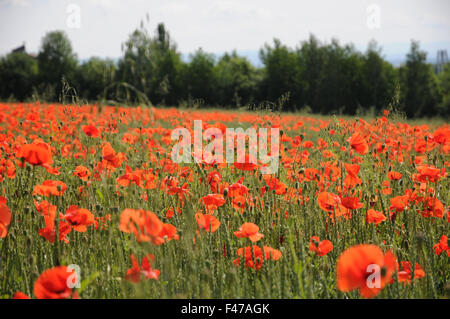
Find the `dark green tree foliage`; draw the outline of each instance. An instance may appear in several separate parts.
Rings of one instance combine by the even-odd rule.
[[[72,84],[74,82],[77,65],[77,56],[73,52],[71,43],[66,34],[62,31],[54,31],[46,34],[42,40],[41,47],[38,56],[39,78],[40,84],[55,86],[55,99],[61,90],[62,86],[61,82],[63,78]]]
[[[288,93],[290,94],[290,99],[287,104],[287,108],[291,110],[295,108],[302,99],[302,94],[305,87],[302,80],[301,66],[298,62],[298,57],[296,52],[281,44],[279,40],[275,38],[273,47],[266,44],[263,49],[260,50],[260,57],[265,66],[263,78],[260,87],[262,98],[269,101],[276,101],[279,97]]]
[[[258,72],[246,58],[237,56],[236,50],[230,54],[226,53],[219,60],[215,68],[216,76],[216,85],[215,89],[216,95],[216,101],[218,105],[222,105],[239,106],[249,104],[254,102],[256,97],[259,77],[258,76]]]
[[[323,92],[321,92],[323,83],[327,74],[327,55],[326,48],[320,44],[320,42],[311,34],[309,40],[302,43],[299,49],[297,49],[298,61],[302,71],[302,77],[304,84],[303,104],[299,107],[306,105],[317,110],[322,96],[323,96]]]
[[[272,45],[267,44],[259,51],[263,67],[257,69],[246,58],[238,56],[236,52],[227,53],[219,58],[200,49],[190,56],[189,62],[183,62],[174,42],[163,24],[159,24],[153,36],[149,34],[142,22],[123,45],[123,57],[117,62],[99,58],[92,58],[78,65],[77,56],[73,53],[71,44],[65,33],[60,31],[49,32],[43,38],[37,59],[23,53],[12,53],[0,59],[0,99],[24,100],[37,98],[46,101],[57,101],[61,94],[63,77],[73,89],[68,94],[76,93],[81,100],[95,101],[105,100],[117,103],[149,103],[165,105],[195,105],[236,107],[283,100],[283,111],[293,111],[305,108],[309,111],[326,114],[334,113],[354,114],[369,111],[379,112],[388,106],[397,89],[400,88],[400,106],[409,117],[428,116],[448,116],[450,112],[450,68],[448,64],[439,75],[435,74],[431,65],[426,63],[426,53],[420,50],[418,43],[413,41],[405,65],[396,68],[385,60],[376,42],[370,42],[365,53],[358,52],[352,45],[341,45],[335,38],[329,43],[322,43],[313,35],[293,49],[274,39]]]
[[[112,60],[105,60],[97,57],[93,57],[86,62],[80,65],[76,73],[76,82],[78,89],[78,94],[89,101],[93,101],[101,99],[103,96],[105,88],[114,81],[115,77],[116,67]]]
[[[150,37],[147,32],[143,27],[134,31],[124,46],[124,57],[119,61],[118,74],[118,80],[128,83],[144,94],[154,103],[174,104],[178,102],[182,95],[183,86],[181,82],[181,76],[183,67],[180,54],[176,49],[176,45],[171,41],[169,33],[165,29],[164,25],[160,24],[157,29],[157,32],[154,38]]]
[[[369,107],[373,106],[379,110],[386,106],[389,102],[394,94],[395,86],[398,81],[396,72],[393,66],[384,60],[381,54],[381,48],[378,47],[376,41],[371,41],[365,54],[362,72],[364,77],[364,86],[365,90],[363,93],[364,96],[361,104]]]
[[[439,91],[437,79],[433,72],[433,68],[425,62],[426,60],[426,52],[420,50],[418,42],[412,41],[410,51],[407,55],[407,60],[406,65],[400,68],[401,87],[402,97],[402,106],[408,117],[414,117],[423,115],[430,116],[437,115],[438,108],[437,107],[442,99]]]
[[[150,77],[154,68],[151,62],[150,56],[151,38],[144,29],[136,29],[125,43],[122,48],[124,51],[124,57],[119,61],[118,65],[117,80],[126,82],[145,94],[150,94]]]
[[[439,106],[438,113],[441,114],[450,114],[450,63],[447,63],[444,68],[442,72],[440,73],[438,77],[442,95],[443,95],[443,99],[441,104]]]
[[[201,48],[194,53],[190,55],[190,60],[185,73],[185,83],[187,90],[188,97],[192,99],[201,99],[206,104],[210,105],[214,103],[216,84],[215,63],[215,59],[214,55],[205,53]]]
[[[0,59],[0,97],[7,99],[11,97],[22,101],[31,95],[32,89],[38,74],[38,65],[36,59],[25,53],[11,53]]]

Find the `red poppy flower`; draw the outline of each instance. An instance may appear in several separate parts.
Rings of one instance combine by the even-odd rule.
[[[83,132],[88,136],[91,137],[96,138],[100,136],[100,130],[96,127],[92,125],[86,125],[82,127]]]
[[[358,153],[362,155],[364,155],[368,153],[369,147],[366,140],[365,139],[358,131],[351,136],[348,140],[352,149],[353,149]]]
[[[387,175],[388,179],[393,180],[397,180],[401,179],[403,175],[400,173],[395,171],[391,171],[390,173],[389,171]]]
[[[251,242],[256,242],[265,236],[263,234],[259,233],[259,228],[256,224],[247,222],[243,223],[239,230],[234,232],[234,235],[239,238],[249,238]]]
[[[88,210],[83,208],[80,208],[75,205],[71,205],[67,210],[65,215],[63,216],[66,221],[72,226],[75,231],[82,232],[87,232],[87,226],[94,224],[94,217],[92,213]]]
[[[337,217],[345,216],[347,219],[349,214],[349,210],[344,206],[342,204],[340,197],[332,193],[326,192],[321,192],[318,197],[317,199],[319,207],[325,211],[329,212],[329,216],[334,222],[334,214]]]
[[[140,266],[138,261],[135,256],[131,253],[130,257],[132,261],[132,268],[128,269],[124,279],[137,283],[139,282],[142,273],[146,279],[152,279],[159,280],[160,270],[153,269],[151,265],[154,260],[154,256],[150,254],[142,258],[142,266]]]
[[[448,125],[447,127],[443,127],[439,128],[433,133],[432,138],[434,142],[441,144],[445,144],[449,142],[450,142],[450,128]]]
[[[46,227],[41,229],[39,229],[38,234],[46,239],[52,243],[55,241],[56,233],[55,216],[49,215],[44,215],[44,218]],[[60,214],[59,219],[60,217],[59,226],[59,240],[63,240],[64,242],[68,243],[68,240],[66,236],[70,233],[71,229],[70,225],[61,218],[64,217]]]
[[[329,253],[333,249],[333,245],[331,241],[327,240],[324,240],[320,241],[320,238],[316,236],[312,236],[310,240],[310,251],[314,251],[318,256],[323,256]]]
[[[0,238],[4,238],[7,236],[8,232],[8,227],[11,221],[12,215],[10,210],[6,204],[2,203],[0,203]]]
[[[67,188],[67,186],[64,182],[60,181],[46,180],[40,185],[36,185],[33,190],[33,195],[50,196],[62,196]]]
[[[36,281],[34,285],[34,293],[37,299],[59,299],[76,298],[77,296],[75,291],[70,287],[70,283],[77,280],[75,272],[71,269],[65,266],[58,266],[53,268],[45,270],[39,277]]]
[[[164,224],[155,213],[141,209],[136,210],[132,209],[125,209],[120,216],[120,231],[127,233],[132,233],[135,235],[138,242],[151,242],[155,245],[162,245],[165,241],[173,239],[178,239],[177,231],[174,225]]]
[[[409,283],[411,280],[411,266],[409,261],[402,261],[401,264],[402,269],[397,274],[399,283],[400,282]],[[414,275],[414,279],[418,279],[423,277],[425,276],[425,272],[424,271],[418,263],[416,263],[415,266]]]
[[[258,271],[262,266],[264,260],[276,260],[280,259],[282,255],[281,251],[272,248],[267,246],[263,247],[264,251],[258,246],[254,245],[243,248],[239,248],[237,251],[237,255],[240,257],[234,260],[233,259],[233,264],[239,267],[241,262],[241,258],[244,258],[244,262],[245,268],[252,268]]]
[[[360,165],[356,164],[349,164],[345,163],[345,168],[347,172],[346,179],[345,177],[344,183],[347,187],[351,188],[358,184],[362,184],[362,181],[357,175],[360,169]]]
[[[225,204],[225,200],[223,195],[221,194],[209,194],[201,198],[202,201],[206,207],[208,213],[209,212],[217,210],[217,208],[224,205]]]
[[[247,171],[251,171],[255,170],[258,166],[254,163],[250,162],[250,158],[248,154],[245,155],[245,160],[243,163],[235,162],[233,163],[234,167],[235,167],[241,170]]]
[[[373,210],[374,209],[369,209],[366,214],[366,217],[367,223],[371,223],[378,224],[386,220],[387,219],[385,215],[382,212]]]
[[[390,199],[391,206],[390,207],[391,210],[395,209],[396,212],[402,212],[406,207],[408,203],[409,197],[408,199],[408,195],[405,195],[401,196],[397,196]]]
[[[371,298],[375,296],[390,282],[395,269],[396,259],[392,252],[388,251],[385,255],[382,250],[376,245],[372,245],[361,244],[352,247],[344,251],[338,259],[337,268],[337,286],[340,291],[347,292],[358,288],[360,293],[364,298]]]
[[[49,165],[53,163],[51,150],[49,145],[45,143],[35,143],[31,144],[26,144],[21,147],[17,155],[16,153],[17,158],[23,158],[24,160],[32,165],[42,166],[45,165]]]
[[[362,205],[364,204],[359,202],[359,198],[355,197],[346,197],[341,199],[342,203],[342,205],[348,209],[354,210],[357,209],[361,208],[365,205]]]
[[[13,297],[13,299],[32,299],[29,296],[24,293],[20,291],[19,291],[15,293]]]
[[[195,214],[195,218],[199,227],[205,230],[205,231],[213,233],[214,232],[219,228],[220,224],[221,224],[219,220],[213,216],[209,214],[203,214],[199,212]]]
[[[87,168],[84,166],[78,166],[75,168],[75,172],[74,170],[73,175],[78,177],[83,181],[87,181],[91,175],[91,173],[88,168]]]
[[[434,250],[436,255],[440,255],[442,252],[446,252],[449,257],[450,257],[450,251],[448,238],[446,235],[442,235],[440,239],[439,243],[435,244],[433,247]]]

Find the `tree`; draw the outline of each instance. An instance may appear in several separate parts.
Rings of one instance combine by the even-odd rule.
[[[113,82],[115,76],[116,66],[112,60],[104,60],[100,58],[94,57],[78,67],[77,72],[76,81],[78,85],[78,94],[90,101],[97,101],[103,93],[105,88],[111,83]]]
[[[393,95],[397,81],[397,74],[394,68],[391,64],[384,60],[381,54],[381,50],[375,41],[371,41],[368,46],[367,50],[364,57],[363,71],[364,77],[364,85],[365,89],[364,92],[365,98],[363,103],[367,106],[373,106],[378,110],[380,110],[387,106]]]
[[[311,34],[308,40],[301,43],[300,48],[297,49],[299,62],[302,72],[302,78],[304,82],[304,88],[303,103],[311,107],[313,111],[320,111],[322,107],[321,102],[321,98],[323,94],[322,89],[323,82],[327,74],[326,71],[326,63],[327,55],[326,48],[321,45],[321,44],[315,36]]]
[[[56,98],[61,90],[62,86],[61,82],[64,77],[70,84],[74,83],[75,72],[77,65],[77,56],[73,52],[71,43],[66,34],[62,31],[54,31],[46,34],[42,40],[41,47],[38,56],[39,77],[41,82],[47,85],[55,86],[56,90],[54,98]]]
[[[196,99],[202,99],[206,105],[216,104],[216,86],[215,59],[214,55],[205,53],[201,48],[194,53],[190,55],[190,60],[185,75],[185,83],[187,86],[188,94],[189,98]]]
[[[36,59],[28,55],[29,54],[18,52],[20,53],[11,53],[0,59],[0,97],[5,98],[9,98],[11,95],[18,100],[22,101],[31,95],[33,85],[35,84],[38,72],[38,67]]]
[[[258,75],[256,70],[246,58],[237,56],[236,50],[230,54],[226,53],[219,59],[215,70],[217,82],[216,91],[217,89],[217,103],[222,106],[239,106],[253,102],[256,94]]]
[[[299,104],[302,96],[302,88],[303,88],[301,80],[302,71],[298,62],[298,56],[296,52],[281,43],[278,39],[274,39],[274,46],[272,47],[267,44],[260,51],[260,57],[265,67],[260,89],[262,90],[262,98],[271,101],[275,101],[285,94],[289,93],[290,99],[286,104],[288,110],[293,110],[297,107],[304,106]]]
[[[129,84],[139,91],[143,93],[154,103],[176,103],[182,96],[183,86],[181,82],[181,77],[183,66],[180,53],[177,52],[176,45],[171,39],[163,24],[158,25],[155,37],[151,38],[142,23],[140,28],[135,30],[124,45],[124,57],[119,61],[118,74],[118,80]]]
[[[438,113],[443,115],[447,117],[447,119],[450,115],[450,63],[447,63],[444,68],[442,72],[440,72],[438,77],[442,95],[443,95],[443,99],[441,105],[440,103]]]
[[[410,51],[407,55],[407,59],[406,66],[404,66],[400,69],[402,98],[402,105],[408,117],[429,116],[433,116],[437,114],[437,110],[436,106],[441,102],[442,97],[439,91],[437,79],[431,66],[426,63],[426,52],[420,50],[418,42],[412,40]]]

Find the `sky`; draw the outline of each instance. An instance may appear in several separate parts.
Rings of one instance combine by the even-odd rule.
[[[253,63],[258,64],[258,50],[266,43],[271,44],[274,38],[280,39],[282,43],[294,48],[313,34],[321,41],[328,43],[335,37],[342,44],[353,43],[358,50],[365,51],[370,40],[375,39],[383,49],[384,56],[396,65],[404,58],[409,49],[411,39],[418,40],[422,49],[427,50],[429,59],[435,59],[438,49],[446,49],[450,54],[450,1],[446,0],[313,0],[291,0],[126,0],[0,0],[0,56],[25,43],[27,52],[38,53],[43,35],[50,31],[64,30],[71,41],[74,50],[80,59],[86,59],[92,56],[117,59],[122,55],[121,46],[142,21],[152,35],[155,31],[157,24],[163,22],[181,53],[186,56],[201,47],[205,51],[218,55],[234,49],[239,53],[248,57]],[[146,14],[150,19],[146,23]]]

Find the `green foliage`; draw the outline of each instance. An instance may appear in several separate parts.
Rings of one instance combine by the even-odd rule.
[[[115,78],[116,66],[112,60],[104,60],[100,58],[94,57],[82,64],[77,70],[76,81],[80,90],[79,94],[89,100],[98,100],[103,93],[105,88],[116,79]]]
[[[426,60],[426,52],[420,50],[418,42],[412,40],[410,51],[407,55],[407,60],[406,65],[400,68],[400,76],[403,95],[402,98],[402,102],[404,110],[409,117],[415,117],[423,115],[430,116],[437,115],[437,106],[440,102],[442,98],[440,94],[436,77],[433,72],[433,68],[425,62]]]
[[[38,72],[38,68],[37,61],[32,57],[24,53],[11,53],[0,59],[0,97],[8,98],[12,95],[19,100],[24,100],[29,96],[36,79]]]
[[[119,62],[117,77],[118,81],[125,82],[133,86],[138,90],[143,93],[154,103],[170,104],[178,102],[181,97],[181,91],[183,88],[181,81],[181,71],[183,68],[180,53],[177,52],[176,45],[171,41],[169,33],[165,29],[164,24],[159,24],[155,38],[151,37],[143,26],[133,32],[130,37],[124,45],[124,57]]]
[[[381,48],[372,40],[364,53],[357,51],[353,45],[341,45],[335,38],[329,43],[322,43],[313,35],[293,49],[274,39],[272,46],[266,43],[260,51],[260,57],[264,67],[257,68],[234,51],[218,58],[200,49],[190,55],[189,63],[183,61],[175,43],[162,23],[158,25],[153,36],[149,32],[142,21],[140,27],[131,33],[122,47],[123,55],[117,62],[111,60],[94,57],[78,65],[77,56],[73,53],[71,44],[65,33],[60,31],[49,32],[44,36],[37,60],[25,53],[12,53],[0,59],[0,99],[58,101],[63,89],[62,78],[77,91],[79,98],[89,101],[102,101],[111,104],[146,104],[186,106],[216,106],[237,108],[277,101],[280,97],[288,95],[289,99],[284,106],[284,111],[302,110],[313,113],[332,114],[378,114],[388,107],[397,87],[400,91],[399,108],[409,117],[450,116],[450,79],[448,66],[437,77],[431,65],[426,63],[426,53],[420,50],[418,42],[412,41],[406,64],[396,68],[384,59]]]
[[[288,107],[291,109],[295,107],[295,102],[298,101],[301,96],[302,85],[301,78],[301,66],[298,62],[297,54],[292,50],[285,46],[277,39],[275,39],[273,48],[266,44],[260,52],[260,57],[265,66],[264,75],[261,84],[261,91],[263,95],[263,99],[273,101],[284,94],[289,93],[291,97]]]
[[[230,54],[226,53],[219,60],[215,68],[217,85],[215,89],[217,102],[220,105],[229,105],[238,107],[242,105],[250,103],[254,100],[257,93],[257,88],[260,72],[258,72],[246,58],[237,56],[236,50]]]
[[[205,53],[201,48],[195,54],[190,55],[190,62],[186,69],[185,78],[185,82],[187,86],[188,95],[195,98],[200,98],[204,100],[206,104],[212,104],[214,99],[214,90],[216,86],[216,81],[214,69],[215,63],[215,58],[213,55]]]
[[[447,63],[444,68],[444,70],[440,73],[438,78],[441,90],[441,92],[443,96],[442,102],[439,106],[438,113],[449,116],[450,116],[450,63]]]
[[[76,54],[73,53],[71,43],[66,34],[62,31],[54,31],[46,34],[42,40],[41,47],[37,59],[38,59],[39,73],[39,81],[44,85],[56,85],[56,93],[61,91],[62,87],[60,84],[63,77],[70,83],[74,83],[76,68],[78,63]]]

